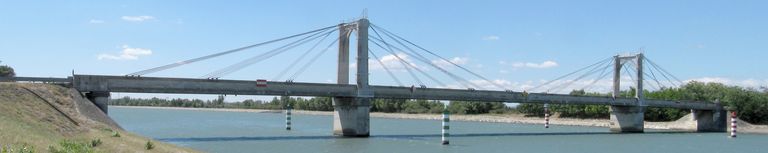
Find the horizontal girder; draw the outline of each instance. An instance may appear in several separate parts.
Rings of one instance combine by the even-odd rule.
[[[203,79],[146,77],[118,76],[86,75],[74,75],[73,80],[73,87],[82,92],[119,92],[144,93],[206,94],[245,95],[279,95],[302,96],[343,97],[357,97],[357,89],[356,85],[317,83],[283,82],[236,80],[225,80]],[[380,86],[371,86],[374,93],[374,98],[411,99],[475,101],[492,102],[538,103],[561,104],[613,105],[618,106],[637,106],[637,98],[617,98],[593,96],[578,96],[559,94],[530,93],[505,91],[451,89],[408,87]],[[645,101],[648,107],[661,107],[704,110],[718,109],[714,103],[704,102],[655,100],[650,99]]]

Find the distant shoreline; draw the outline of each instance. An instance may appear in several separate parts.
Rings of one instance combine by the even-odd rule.
[[[541,117],[527,117],[522,114],[490,114],[468,115],[461,115],[455,114],[451,116],[451,120],[456,121],[484,122],[505,123],[530,124],[544,124],[544,119]],[[110,107],[125,108],[159,109],[178,110],[211,111],[236,112],[271,113],[281,113],[282,110],[248,109],[228,108],[199,108],[177,107],[136,106],[122,106],[110,105]],[[689,116],[686,116],[677,121],[663,122],[645,122],[645,129],[655,129],[681,131],[695,131],[695,126]],[[610,123],[609,119],[590,119],[562,118],[552,117],[550,120],[550,125],[586,126],[595,127],[609,127]],[[376,118],[407,119],[436,120],[441,120],[441,114],[417,114],[395,113],[391,113],[371,112],[370,116]],[[768,126],[764,125],[752,125],[742,122],[744,125],[739,124],[740,132],[751,133],[759,133],[768,134]],[[294,110],[293,114],[316,115],[322,115],[331,116],[334,112],[318,111]]]

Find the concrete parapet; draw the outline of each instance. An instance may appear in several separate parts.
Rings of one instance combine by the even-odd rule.
[[[644,132],[644,112],[646,108],[642,106],[610,106],[610,131],[614,132],[623,133],[639,133]]]

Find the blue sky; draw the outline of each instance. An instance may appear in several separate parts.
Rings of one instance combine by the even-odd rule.
[[[515,90],[523,90],[613,55],[643,49],[647,56],[683,80],[711,81],[753,87],[768,86],[768,71],[761,67],[768,65],[768,28],[766,1],[647,1],[633,2],[611,1],[357,1],[146,1],[142,0],[122,1],[12,1],[2,0],[0,5],[0,64],[13,66],[19,76],[66,77],[73,71],[80,74],[121,75],[173,62],[201,56],[336,24],[356,18],[366,8],[371,22],[398,34],[443,56],[457,60],[461,64],[486,77]],[[273,48],[265,47],[168,70],[149,76],[198,77]],[[272,78],[304,50],[298,49],[227,75],[224,79],[245,79]],[[318,62],[296,80],[304,82],[327,82],[335,79],[335,53],[330,51],[319,58]],[[372,84],[396,85],[382,69],[371,68]],[[394,71],[406,84],[416,84],[405,71]],[[455,85],[448,77],[440,76],[441,81]],[[440,75],[436,69],[425,69],[430,73]],[[465,78],[478,81],[473,76],[462,74]],[[379,49],[378,55],[387,55]]]

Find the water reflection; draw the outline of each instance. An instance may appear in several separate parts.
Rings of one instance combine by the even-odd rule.
[[[411,134],[409,135],[373,135],[367,138],[357,137],[320,136],[267,136],[245,137],[200,137],[178,138],[156,138],[157,140],[171,142],[200,142],[223,141],[260,141],[283,140],[312,140],[335,139],[375,139],[379,138],[396,139],[408,139],[419,140],[423,138],[438,138],[442,136],[439,134]],[[652,131],[654,132],[636,133],[623,133],[601,132],[565,132],[519,133],[480,133],[458,134],[452,134],[451,137],[488,137],[511,136],[556,136],[579,135],[599,135],[622,134],[680,134],[691,133],[693,132],[679,131]]]

